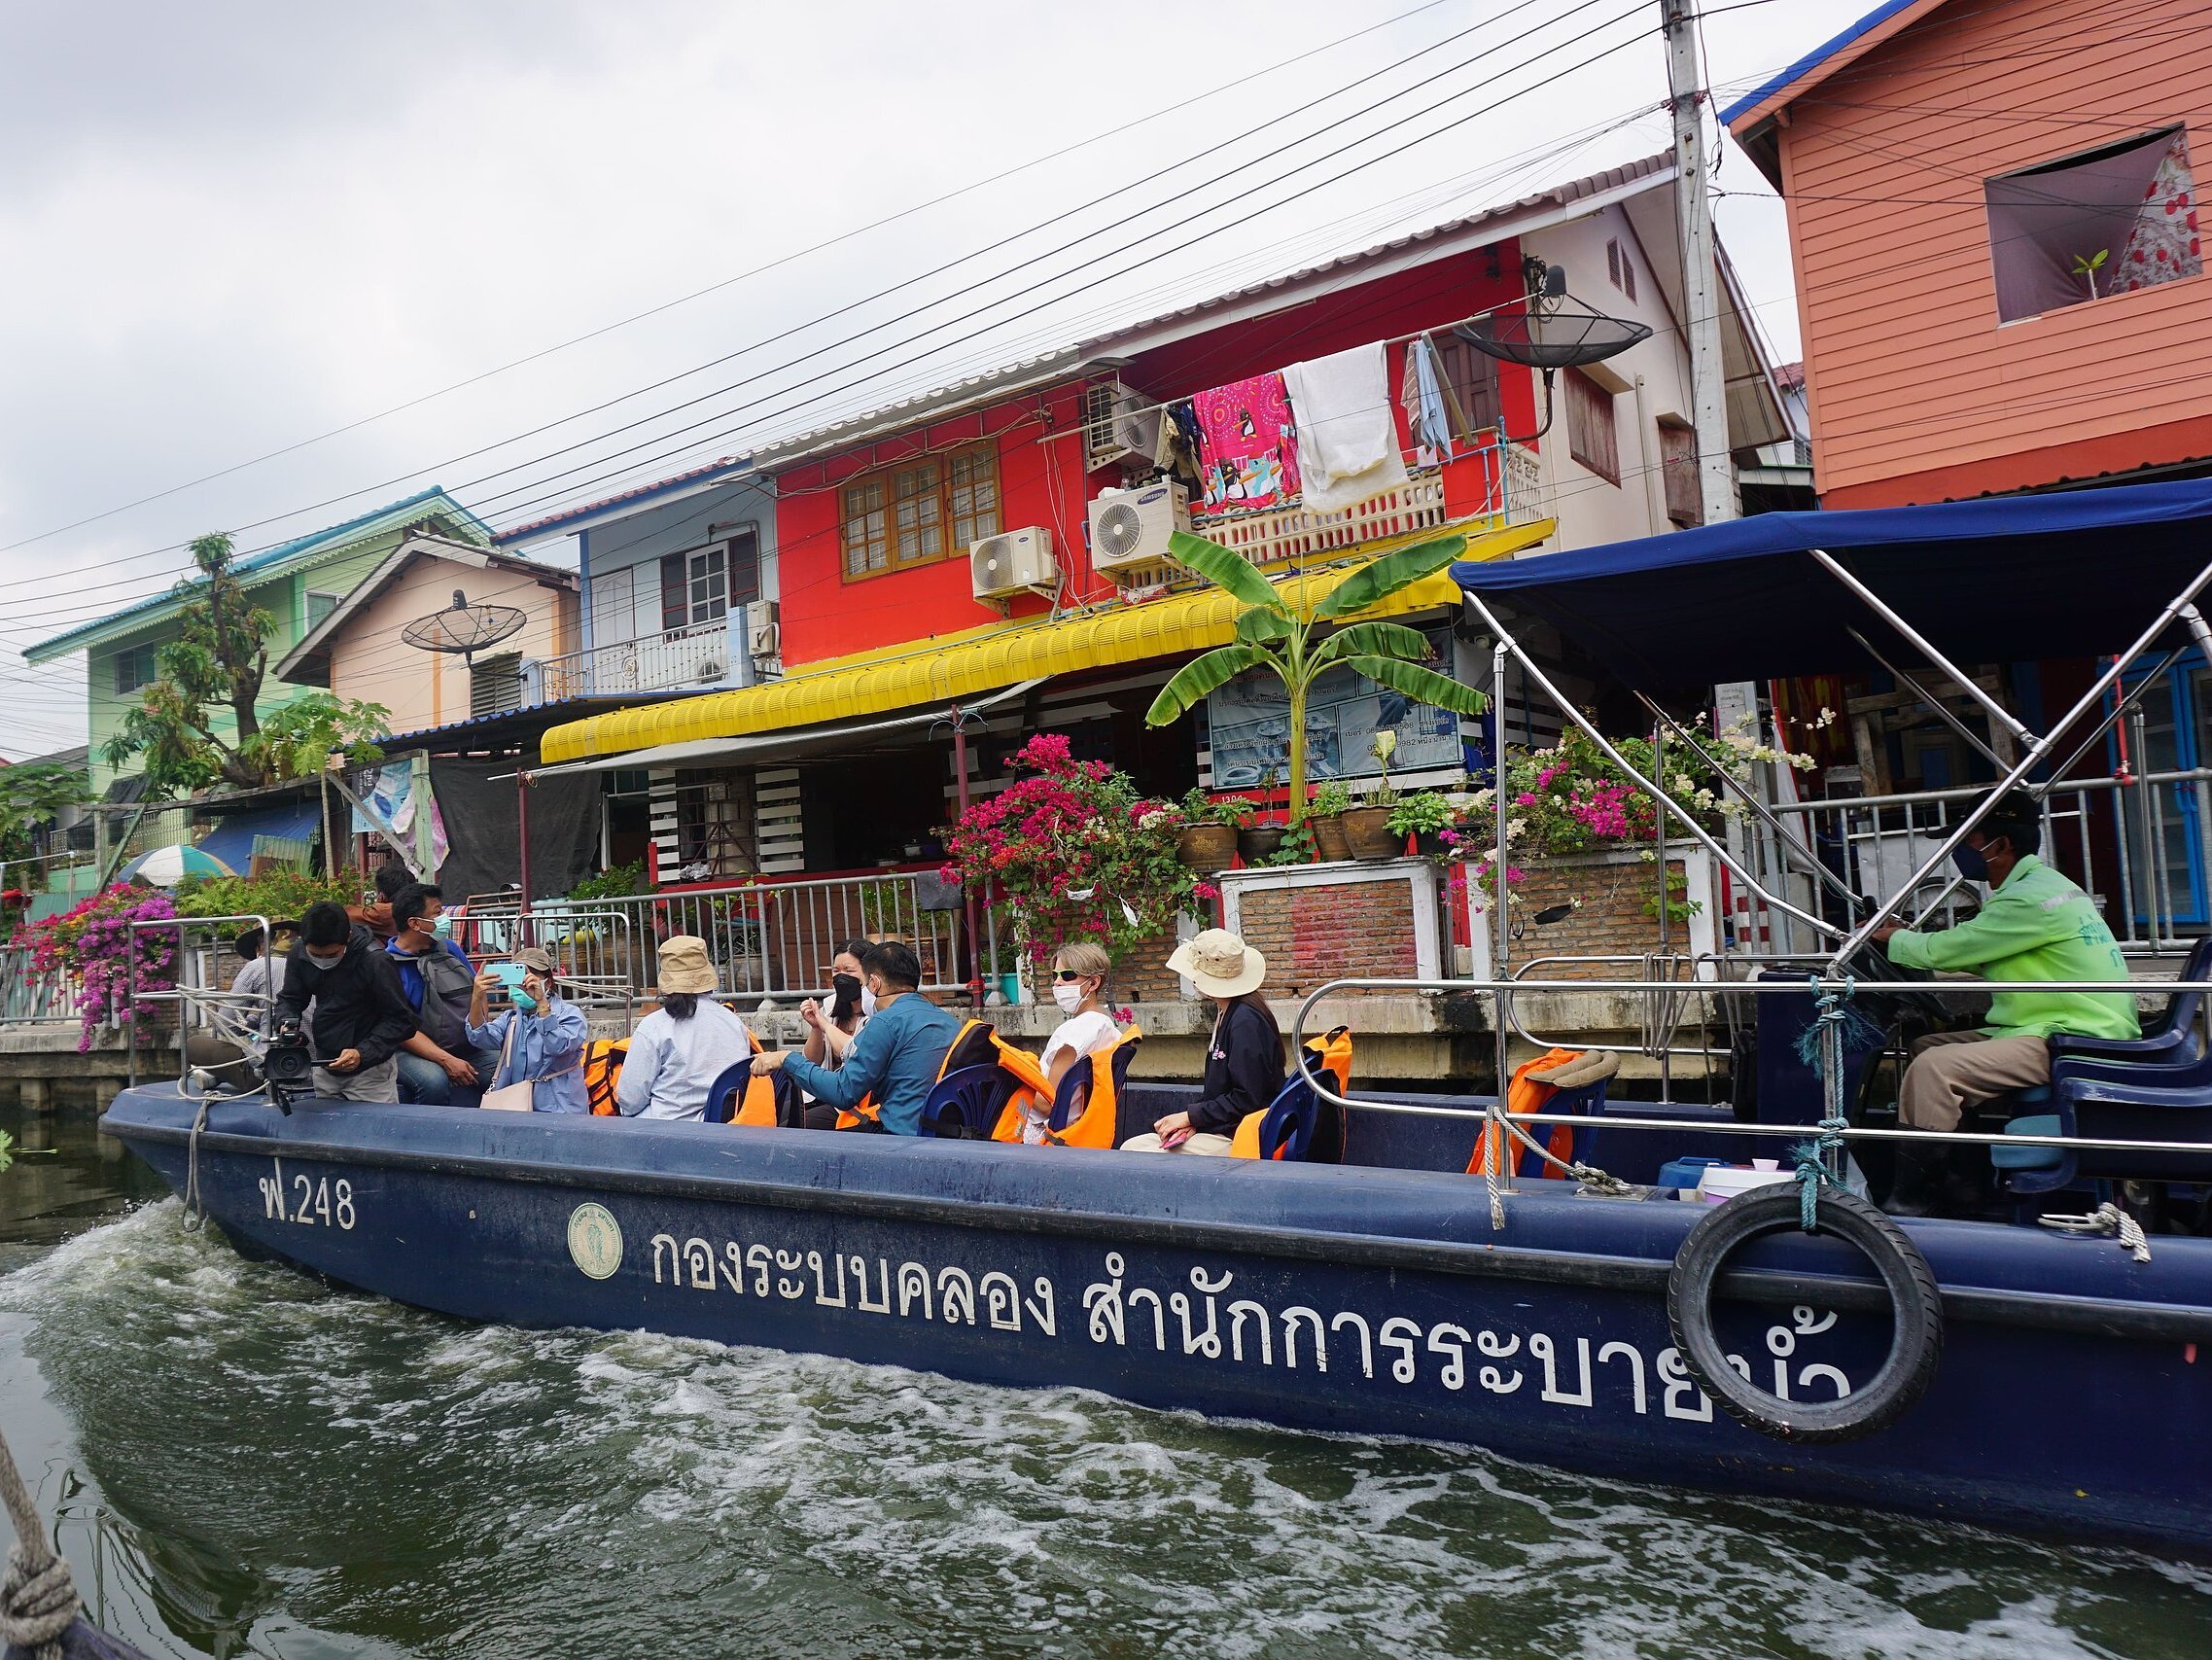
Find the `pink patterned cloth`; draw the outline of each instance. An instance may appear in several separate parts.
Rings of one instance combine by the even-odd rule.
[[[1300,490],[1295,431],[1282,374],[1269,372],[1194,395],[1191,405],[1203,436],[1204,512],[1274,508],[1283,504]]]
[[[2125,292],[2155,286],[2180,277],[2200,274],[2202,265],[2193,181],[2181,133],[2176,133],[2163,154],[2105,292]]]

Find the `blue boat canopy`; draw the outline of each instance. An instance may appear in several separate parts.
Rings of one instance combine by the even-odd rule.
[[[2124,652],[2163,606],[2212,562],[2212,479],[2194,479],[1892,509],[1771,513],[1673,534],[1511,561],[1456,564],[1452,574],[1464,590],[1553,622],[1627,685],[1647,689],[1877,667],[1845,629],[1855,627],[1884,652],[1903,651],[1908,668],[1918,660],[1878,617],[1808,553],[1824,548],[1958,664],[2088,656]]]

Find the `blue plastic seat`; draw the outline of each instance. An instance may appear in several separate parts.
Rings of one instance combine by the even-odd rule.
[[[1089,1056],[1082,1056],[1064,1074],[1056,1090],[1046,1128],[1055,1135],[1074,1124],[1089,1107],[1094,1072]],[[1117,1044],[1110,1053],[1109,1066],[1118,1104],[1127,1101],[1127,1077],[1139,1042],[1133,1037]],[[1122,1138],[1117,1128],[1114,1140],[1116,1147]]]
[[[926,1100],[921,1114],[920,1134],[938,1138],[989,1140],[1019,1081],[1010,1072],[993,1063],[960,1068],[942,1077]]]
[[[1990,1150],[1991,1163],[2000,1171],[2049,1170],[2057,1168],[2063,1163],[2067,1148],[2032,1146],[1991,1146]],[[2012,1119],[2006,1126],[2006,1134],[2049,1136],[2062,1134],[2058,1114],[2038,1114]]]
[[[728,1123],[733,1118],[738,1101],[751,1078],[751,1061],[747,1060],[731,1066],[719,1075],[709,1088],[703,1113],[704,1122]]]
[[[1584,1125],[1561,1126],[1549,1115],[1602,1116],[1606,1108],[1608,1080],[1601,1079],[1592,1083],[1556,1089],[1538,1113],[1520,1121],[1523,1131],[1556,1155],[1552,1136],[1559,1127],[1572,1131],[1568,1162],[1595,1163],[1595,1149],[1599,1132],[1597,1126]],[[1540,1155],[1515,1142],[1519,1157],[1515,1167],[1516,1176],[1527,1179],[1558,1177],[1563,1174]]]
[[[2198,1077],[2185,1084],[2131,1082],[2105,1077],[2058,1077],[2051,1088],[2056,1114],[2039,1114],[2020,1121],[2021,1133],[2054,1134],[2124,1142],[2201,1143],[2203,1150],[2165,1151],[2123,1146],[2106,1148],[1992,1148],[1992,1159],[2008,1172],[2007,1184],[2014,1193],[2044,1193],[2090,1180],[2136,1180],[2201,1183],[2212,1180],[2212,1077]],[[2207,1072],[2212,1066],[2200,1060],[2194,1069],[2174,1069]]]
[[[1300,1068],[1289,1077],[1266,1111],[1259,1127],[1259,1158],[1296,1162],[1343,1163],[1347,1133],[1342,1109],[1318,1096],[1305,1068]]]

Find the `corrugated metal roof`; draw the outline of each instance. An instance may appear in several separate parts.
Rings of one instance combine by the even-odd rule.
[[[657,496],[672,489],[726,472],[736,475],[752,465],[751,456],[742,455],[720,458],[693,469],[500,531],[493,540],[502,544],[541,535],[559,526],[593,517],[611,508],[631,501]]]
[[[232,573],[242,580],[271,573],[310,554],[337,549],[348,542],[390,527],[382,522],[435,502],[488,547],[493,540],[491,531],[474,513],[446,494],[441,486],[434,486],[333,526],[293,539],[233,564]],[[165,590],[23,650],[25,660],[35,665],[120,631],[135,620],[149,620],[180,603],[173,591]]]

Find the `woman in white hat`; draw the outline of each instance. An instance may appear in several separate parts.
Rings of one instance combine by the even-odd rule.
[[[1216,1001],[1217,1011],[1209,1046],[1201,1096],[1188,1109],[1164,1114],[1150,1132],[1123,1142],[1123,1149],[1228,1155],[1236,1127],[1247,1113],[1266,1108],[1282,1088],[1286,1071],[1281,1030],[1266,1000],[1258,992],[1267,971],[1263,955],[1224,930],[1206,930],[1178,947],[1166,966],[1192,980],[1202,994]]]
[[[711,1086],[723,1072],[751,1059],[754,1049],[749,1030],[740,1017],[711,998],[718,980],[703,938],[678,935],[661,942],[657,952],[657,984],[661,1007],[638,1022],[616,1086],[616,1107],[623,1115],[654,1119],[702,1119]]]

